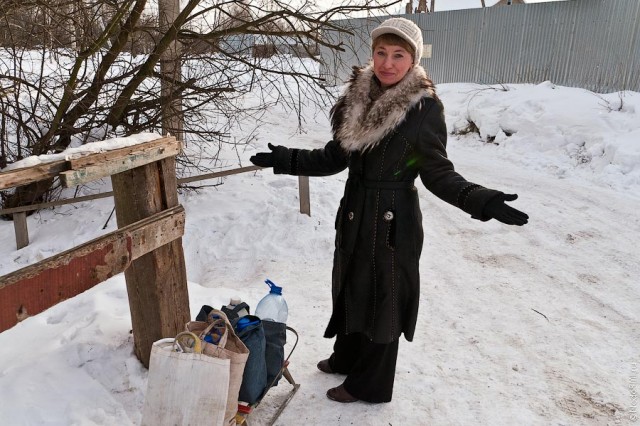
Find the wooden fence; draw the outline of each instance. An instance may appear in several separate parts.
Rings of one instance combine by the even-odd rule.
[[[27,222],[27,212],[37,210],[64,205],[105,198],[113,196],[113,191],[102,193],[65,199],[49,202],[25,206],[4,209],[0,209],[0,215],[13,215],[16,244],[18,250],[29,245],[29,236]],[[195,176],[177,179],[178,184],[183,184],[192,182],[217,178],[259,170],[263,168],[257,166],[248,166]],[[309,181],[308,176],[298,176],[299,188],[300,213],[310,216],[310,204]],[[64,160],[44,166],[39,166],[41,170],[47,170],[51,172],[63,170],[64,164]],[[0,187],[1,190],[13,186],[14,179],[6,179],[6,184],[11,186]],[[12,172],[0,172],[0,182],[3,179],[3,175],[7,175]]]
[[[47,179],[58,178],[64,187],[72,187],[106,177],[111,177],[113,191],[94,195],[29,206],[0,210],[0,214],[13,214],[18,248],[28,245],[26,212],[33,210],[113,196],[118,229],[105,235],[29,266],[0,277],[0,332],[12,327],[29,316],[37,314],[62,301],[72,297],[117,274],[124,272],[131,311],[135,353],[144,365],[148,366],[152,344],[159,339],[176,335],[190,318],[185,263],[181,238],[184,233],[185,211],[178,201],[178,183],[187,183],[257,170],[261,167],[252,166],[201,175],[177,180],[175,173],[175,158],[181,149],[181,143],[172,137],[166,137],[129,147],[116,149],[101,153],[90,153],[78,158],[53,162],[0,173],[0,190],[16,187]],[[299,177],[300,211],[310,216],[309,185],[308,177]]]
[[[37,314],[61,301],[70,298],[116,274],[124,272],[132,320],[135,353],[142,363],[148,367],[152,344],[159,339],[174,336],[183,329],[190,316],[185,263],[181,237],[184,233],[185,213],[183,207],[178,203],[175,158],[181,149],[181,143],[171,136],[129,147],[85,155],[79,158],[0,173],[0,190],[57,177],[66,188],[106,177],[111,177],[118,230],[34,264],[0,277],[0,331],[6,330],[31,315]]]

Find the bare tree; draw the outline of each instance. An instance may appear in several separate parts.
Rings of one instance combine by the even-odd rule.
[[[272,46],[295,45],[298,52],[316,59],[318,45],[337,51],[343,50],[340,41],[329,41],[322,36],[327,29],[348,32],[333,21],[355,12],[380,10],[397,3],[378,4],[378,0],[360,0],[321,11],[309,0],[295,6],[276,0],[188,0],[177,10],[177,0],[160,0],[160,10],[172,10],[159,17],[148,0],[12,0],[3,2],[0,20],[0,165],[9,164],[26,156],[59,152],[72,145],[145,131],[181,130],[188,145],[215,152],[221,143],[228,143],[231,126],[247,117],[258,121],[263,109],[276,102],[283,103],[299,114],[304,103],[324,101],[322,80],[310,64],[285,55],[254,57],[252,46],[267,41]],[[41,202],[48,197],[54,181],[19,187],[13,193],[2,194],[4,208]],[[261,102],[250,109],[239,108],[236,100],[250,92],[261,94]],[[197,158],[183,157],[183,167],[198,167]],[[173,119],[180,115],[184,116],[184,127]],[[272,92],[279,87],[284,87],[283,92]]]

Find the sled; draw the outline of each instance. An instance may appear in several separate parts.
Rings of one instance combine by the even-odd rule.
[[[264,398],[279,379],[283,377],[288,383],[292,385],[292,389],[286,396],[284,400],[280,405],[275,413],[266,425],[271,426],[274,424],[300,387],[300,384],[296,383],[288,369],[289,363],[289,359],[296,347],[299,339],[298,333],[292,328],[286,325],[286,330],[291,332],[295,337],[295,341],[291,350],[285,359],[282,368],[278,374],[267,387],[258,401],[249,405],[239,405],[238,412],[235,419],[237,425],[250,426],[250,418],[255,409],[258,407]]]

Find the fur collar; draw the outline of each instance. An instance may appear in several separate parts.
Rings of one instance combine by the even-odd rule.
[[[331,118],[334,138],[340,141],[341,146],[348,151],[365,151],[374,147],[402,122],[411,108],[418,104],[423,97],[429,97],[437,99],[434,86],[421,66],[413,67],[400,82],[377,95],[376,91],[380,90],[374,77],[373,64],[369,63],[366,67],[361,68],[355,67],[351,78],[345,91],[331,111]]]

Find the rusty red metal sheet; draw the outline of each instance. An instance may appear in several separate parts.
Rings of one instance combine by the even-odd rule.
[[[92,242],[52,257],[44,262],[20,270],[3,277],[0,283],[0,332],[12,327],[20,321],[28,317],[39,313],[58,303],[81,293],[101,282],[125,270],[131,262],[131,252],[132,240],[130,235],[117,235]]]

